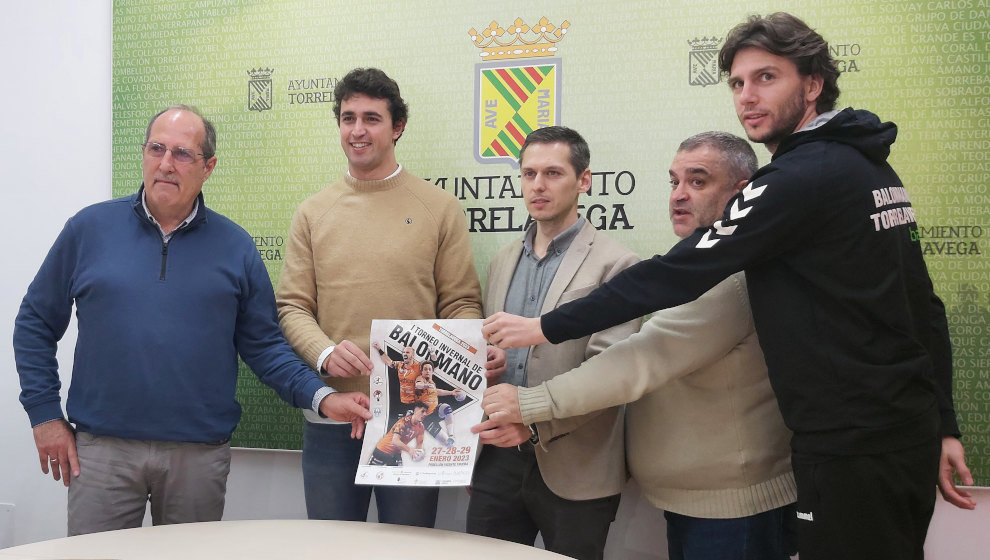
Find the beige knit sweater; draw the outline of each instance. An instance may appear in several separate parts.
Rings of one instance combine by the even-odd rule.
[[[403,170],[393,178],[367,182],[347,176],[302,202],[294,215],[286,245],[286,256],[276,292],[280,325],[292,347],[313,368],[319,370],[318,358],[325,349],[346,339],[355,343],[367,354],[372,319],[481,318],[481,290],[474,265],[464,213],[453,195]],[[368,377],[332,378],[327,383],[339,391],[369,391]]]
[[[654,506],[684,515],[705,518],[735,518],[764,512],[796,501],[796,490],[790,463],[789,437],[767,377],[766,365],[756,335],[743,273],[739,273],[723,281],[696,301],[656,313],[638,333],[614,345],[565,374],[559,375],[537,387],[518,389],[524,422],[530,423],[568,417],[627,402],[626,449],[628,468]]]

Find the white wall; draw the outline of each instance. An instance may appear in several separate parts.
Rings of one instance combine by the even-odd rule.
[[[0,26],[0,51],[3,55],[3,84],[0,88],[0,105],[3,109],[3,131],[0,138],[0,234],[4,264],[0,272],[0,336],[0,403],[0,536],[0,548],[65,536],[65,488],[41,473],[27,418],[16,399],[19,389],[11,348],[12,322],[26,287],[65,220],[82,206],[110,197],[111,87],[111,0],[35,0],[7,4]],[[299,453],[235,450],[224,519],[305,518]],[[625,495],[609,543],[609,557],[630,560],[666,558],[662,515],[639,498],[634,485]],[[980,516],[947,510],[939,499],[928,557],[937,559],[974,557],[978,546],[985,550],[990,540],[975,530],[980,522],[986,527],[990,493],[982,493]],[[463,488],[442,491],[438,527],[463,530],[467,496]],[[59,355],[64,381],[67,386],[75,330],[71,325]],[[962,523],[972,527],[963,539],[953,533]]]
[[[0,234],[4,262],[0,271],[0,433],[0,503],[13,503],[14,509],[0,508],[0,546],[25,543],[65,535],[65,491],[61,484],[42,477],[28,419],[17,399],[19,389],[11,345],[13,321],[26,288],[66,219],[83,206],[107,198],[110,192],[111,32],[111,1],[105,0],[86,2],[36,0],[5,3],[0,21],[0,50],[4,77],[0,89],[3,125],[0,141]],[[58,358],[65,372],[69,371],[75,329],[71,327]]]

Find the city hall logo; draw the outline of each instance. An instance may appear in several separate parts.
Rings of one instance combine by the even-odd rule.
[[[720,82],[720,75],[717,58],[719,46],[721,39],[716,37],[706,38],[702,37],[686,41],[691,47],[688,57],[689,61],[689,86],[703,86],[714,85]]]
[[[264,111],[272,108],[272,83],[271,76],[274,70],[270,68],[259,68],[246,71],[250,77],[248,84],[248,109],[252,111]]]
[[[475,123],[474,156],[479,163],[508,163],[516,168],[520,149],[527,135],[535,129],[559,124],[560,118],[559,98],[561,61],[558,57],[557,45],[564,37],[570,25],[566,20],[556,27],[543,16],[536,25],[529,26],[520,17],[505,29],[494,21],[480,32],[472,28],[469,33],[483,61],[475,66]]]

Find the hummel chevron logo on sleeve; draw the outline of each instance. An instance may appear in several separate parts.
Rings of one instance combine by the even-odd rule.
[[[729,210],[729,220],[734,222],[745,217],[753,207],[740,207],[740,199],[748,202],[762,195],[768,184],[754,189],[752,181],[746,187],[741,190],[742,199],[736,197]],[[714,223],[712,227],[707,230],[699,242],[697,243],[696,248],[705,249],[713,247],[719,240],[718,238],[711,238],[713,234],[717,236],[727,236],[732,234],[738,225],[725,226],[722,219]]]
[[[747,202],[754,198],[759,197],[767,187],[769,185],[764,185],[758,188],[754,188],[751,181],[746,187],[742,189],[742,193],[744,198]]]

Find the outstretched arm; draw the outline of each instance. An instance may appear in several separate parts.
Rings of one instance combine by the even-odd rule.
[[[380,346],[377,342],[373,343],[373,347],[377,352],[384,363],[389,367],[395,367],[395,361],[391,359],[388,355]]]
[[[733,275],[693,303],[656,313],[643,327],[641,331],[611,346],[574,369],[534,387],[520,388],[504,384],[490,387],[484,393],[483,407],[491,420],[499,425],[521,422],[528,424],[587,414],[594,411],[633,401],[673,380],[692,373],[723,358],[737,347],[745,348],[752,367],[766,367],[759,350],[743,275]],[[540,434],[544,437],[558,436],[556,428],[553,434]]]

